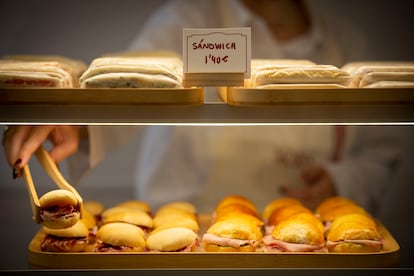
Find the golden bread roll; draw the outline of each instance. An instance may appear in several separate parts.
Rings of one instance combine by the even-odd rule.
[[[328,232],[326,246],[330,252],[353,252],[357,253],[378,252],[382,250],[382,239],[375,222],[371,217],[363,214],[349,214],[340,217],[334,220]]]
[[[151,208],[149,204],[147,202],[139,200],[129,200],[117,204],[114,206],[129,208],[141,210],[148,213],[149,215],[151,212]]]
[[[212,252],[255,252],[262,238],[262,233],[255,223],[244,217],[233,216],[232,218],[216,222],[209,227],[204,235],[202,240],[205,251]]]
[[[270,235],[266,235],[263,239],[265,251],[279,251],[302,252],[320,251],[324,249],[325,242],[323,230],[314,219],[311,219],[311,213],[310,216],[294,216],[286,219],[277,224]]]
[[[215,211],[216,213],[220,212],[220,209],[228,205],[235,204],[239,204],[243,205],[251,210],[257,215],[258,215],[258,212],[256,207],[254,203],[247,198],[247,197],[239,195],[231,195],[224,197],[216,206]]]
[[[274,200],[267,204],[264,209],[261,216],[264,222],[267,223],[268,219],[273,211],[277,210],[279,208],[288,206],[293,205],[302,205],[302,203],[298,200],[294,198],[287,197],[283,197]]]
[[[145,250],[146,246],[145,244],[144,233],[140,227],[129,223],[121,222],[112,222],[101,226],[98,230],[97,235],[97,243],[95,251],[100,252],[141,252]]]
[[[303,213],[312,213],[310,209],[307,208],[302,205],[290,205],[292,206],[288,206],[282,207],[277,209],[271,213],[268,219],[268,225],[276,225],[287,218],[296,214]]]

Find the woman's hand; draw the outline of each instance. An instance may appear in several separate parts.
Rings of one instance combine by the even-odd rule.
[[[303,188],[297,188],[286,186],[282,186],[282,191],[285,195],[290,197],[294,197],[300,200],[304,205],[312,210],[316,208],[321,201],[328,197],[336,195],[334,183],[329,173],[321,166],[317,165],[313,165],[304,169],[301,175],[302,179],[306,182],[307,186]]]
[[[7,160],[9,164],[13,169],[13,178],[20,176],[20,171],[29,161],[32,155],[42,143],[49,139],[52,142],[53,146],[49,153],[51,157],[57,164],[61,161],[77,151],[79,144],[79,127],[65,125],[59,126],[47,125],[41,126],[11,126],[4,132],[2,141]]]

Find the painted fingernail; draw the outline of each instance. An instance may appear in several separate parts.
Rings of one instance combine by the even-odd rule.
[[[17,169],[13,169],[13,173],[12,177],[13,175],[13,179],[15,179],[21,176],[21,170]]]
[[[20,157],[14,164],[15,169],[19,164],[21,164],[22,160]]]

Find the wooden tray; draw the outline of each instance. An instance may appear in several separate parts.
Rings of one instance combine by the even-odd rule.
[[[29,243],[29,263],[34,267],[42,268],[107,269],[114,268],[118,269],[187,268],[333,268],[390,267],[397,266],[399,257],[399,245],[387,229],[379,222],[379,230],[384,240],[383,251],[375,253],[342,253],[308,252],[304,253],[288,252],[257,252],[247,253],[243,252],[227,253],[203,252],[201,248],[196,252],[166,252],[158,253],[152,252],[106,253],[90,252],[68,253],[44,252],[40,250],[40,244],[46,234],[41,229]],[[205,214],[199,215],[200,223],[200,233],[204,233],[210,223],[211,217]]]
[[[103,88],[97,89],[69,88],[71,89],[57,88],[12,88],[8,89],[0,89],[0,104],[63,104],[67,105],[74,104],[111,104],[146,105],[150,104],[187,105],[199,105],[204,103],[204,92],[203,88],[163,89],[124,88],[109,89]]]
[[[367,88],[339,88],[335,89],[301,88],[298,86],[294,87],[281,89],[256,89],[238,88],[230,87],[225,90],[220,90],[219,95],[228,105],[240,106],[290,104],[370,104],[374,103],[395,104],[414,103],[414,88],[392,88],[387,89]]]

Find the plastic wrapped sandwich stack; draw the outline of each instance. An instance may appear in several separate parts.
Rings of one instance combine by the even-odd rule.
[[[345,71],[340,69],[333,65],[316,64],[308,60],[288,60],[284,59],[268,60],[259,60],[251,60],[251,78],[245,81],[245,87],[248,88],[271,89],[321,89],[344,88],[350,75]]]
[[[349,73],[350,79],[347,86],[351,88],[414,88],[414,62],[402,61],[361,61],[359,62],[351,62],[344,65],[341,69]]]
[[[182,88],[182,63],[181,59],[175,56],[171,56],[152,54],[138,54],[134,55],[127,55],[105,56],[94,59],[86,70],[79,79],[80,87],[85,88]]]
[[[86,64],[81,61],[66,57],[59,56],[39,55],[15,55],[11,56],[7,56],[0,60],[0,88],[12,88],[17,87],[24,88],[35,87],[68,88],[78,87],[78,80],[80,76],[86,68]]]

